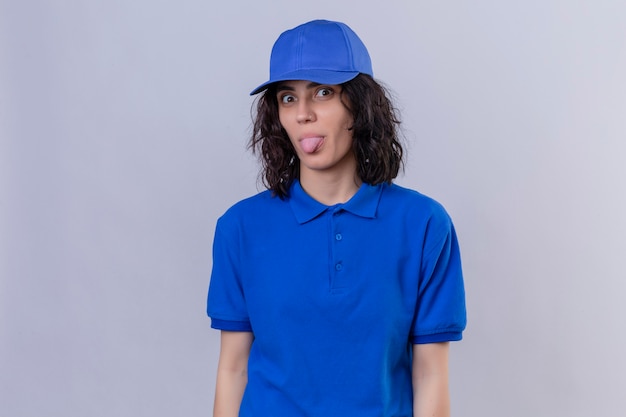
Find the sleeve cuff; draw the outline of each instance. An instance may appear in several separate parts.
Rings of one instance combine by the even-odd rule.
[[[427,335],[418,335],[412,337],[412,343],[415,344],[440,343],[443,342],[458,341],[462,340],[462,332],[448,332],[444,333],[440,333]]]
[[[211,327],[215,329],[221,330],[232,331],[247,331],[251,332],[252,330],[251,325],[249,321],[236,321],[224,320],[213,318],[211,318]]]

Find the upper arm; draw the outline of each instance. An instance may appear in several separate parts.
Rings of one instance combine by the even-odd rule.
[[[433,215],[426,233],[419,273],[419,279],[415,315],[412,333],[412,342],[416,344],[432,344],[443,342],[461,340],[466,324],[465,294],[460,253],[457,237],[452,222],[447,214],[441,209],[437,216]]]

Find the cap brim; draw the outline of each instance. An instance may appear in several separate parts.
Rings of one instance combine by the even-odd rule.
[[[279,76],[271,77],[270,80],[262,84],[252,91],[249,95],[255,95],[267,89],[272,84],[279,82],[286,81],[305,80],[320,84],[338,85],[349,81],[355,78],[360,73],[357,71],[345,71],[315,70],[301,70],[289,73],[281,74]]]

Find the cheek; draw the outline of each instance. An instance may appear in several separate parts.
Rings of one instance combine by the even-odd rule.
[[[283,111],[279,108],[278,114],[278,118],[280,123],[283,128],[285,128],[285,122],[284,124],[285,118],[284,111]]]
[[[349,111],[344,108],[341,110],[343,110],[341,120],[341,125],[344,129],[349,130],[351,129],[354,123],[352,115]]]
[[[290,138],[291,139],[290,125],[287,123],[285,122],[288,120],[284,115],[283,113],[279,113],[279,122],[281,126],[287,133],[287,134]]]
[[[352,136],[352,128],[354,123],[352,117],[350,116],[346,116],[343,120],[341,126],[342,124],[342,129],[351,136]]]

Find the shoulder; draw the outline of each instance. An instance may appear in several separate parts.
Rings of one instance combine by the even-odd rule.
[[[223,213],[218,220],[218,227],[232,227],[236,225],[240,225],[251,222],[257,222],[261,219],[267,219],[282,212],[281,207],[285,209],[288,205],[287,201],[276,196],[271,191],[267,190],[239,201],[234,204]]]
[[[275,203],[275,200],[281,201],[279,197],[274,197],[269,189],[254,195],[243,199],[235,203],[225,211],[224,216],[234,216],[247,213],[272,204]]]
[[[385,186],[382,194],[377,217],[389,228],[397,228],[402,231],[397,233],[410,233],[411,238],[428,249],[437,245],[449,236],[454,234],[454,226],[451,218],[443,205],[434,199],[415,190],[403,187],[395,184]]]
[[[435,219],[445,222],[449,222],[450,218],[446,210],[443,205],[434,199],[415,190],[400,186],[394,183],[390,185],[386,184],[382,193],[380,205],[383,210],[399,210],[411,216],[417,216],[426,219]]]

